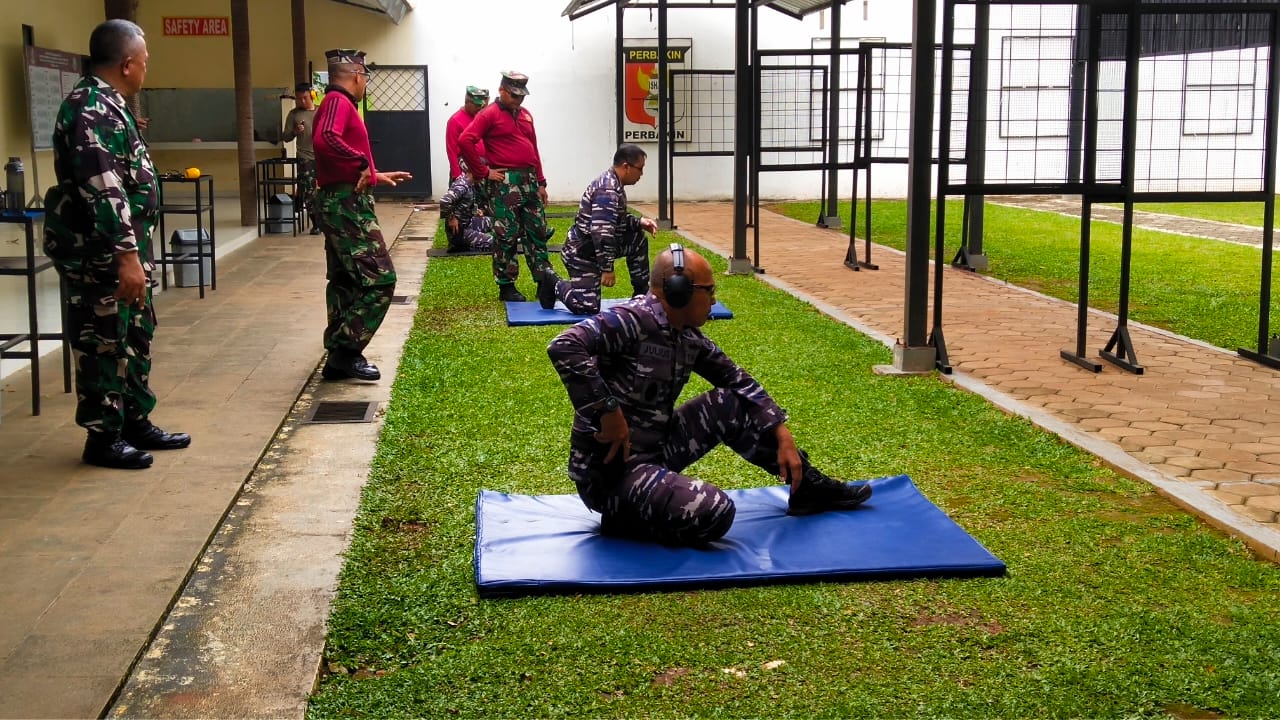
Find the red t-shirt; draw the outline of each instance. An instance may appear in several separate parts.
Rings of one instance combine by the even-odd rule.
[[[366,127],[357,110],[354,97],[344,89],[334,86],[329,86],[314,119],[313,143],[315,154],[317,185],[321,187],[341,183],[356,183],[363,169],[368,168],[371,174],[370,185],[376,184],[377,177]]]
[[[545,182],[532,115],[522,107],[514,115],[495,102],[480,110],[459,138],[459,150],[472,172],[480,177],[486,175],[491,167],[500,168],[534,168],[539,184]],[[485,158],[481,158],[481,142]]]
[[[445,136],[446,150],[449,162],[449,176],[450,182],[462,174],[459,162],[460,157],[459,150],[459,139],[462,133],[472,121],[474,117],[467,113],[465,108],[461,108],[451,116],[447,123]],[[484,156],[484,144],[480,142],[479,153]]]

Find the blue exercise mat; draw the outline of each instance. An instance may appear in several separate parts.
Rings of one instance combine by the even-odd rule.
[[[558,300],[554,309],[545,309],[537,302],[532,301],[522,302],[507,301],[506,306],[508,326],[550,325],[555,324],[574,324],[590,316],[576,315],[570,313]],[[731,319],[734,313],[717,301],[711,308],[710,318],[715,319]],[[601,304],[602,310],[628,301],[631,298],[611,298],[602,300]]]
[[[728,535],[706,548],[678,548],[599,535],[599,515],[588,510],[576,495],[515,495],[482,490],[476,504],[477,530],[474,559],[478,592],[483,597],[557,593],[622,592],[823,581],[1004,575],[1005,565],[920,493],[907,475],[872,479],[873,498],[856,510],[797,517],[786,516],[788,491],[783,485],[727,491],[737,506],[736,519]]]

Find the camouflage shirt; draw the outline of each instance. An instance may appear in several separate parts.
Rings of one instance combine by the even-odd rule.
[[[715,387],[732,390],[749,409],[751,420],[762,433],[787,420],[785,412],[750,374],[739,367],[712,341],[696,328],[675,329],[671,326],[659,299],[651,293],[608,309],[564,331],[551,342],[547,351],[575,409],[574,432],[595,432],[602,401],[609,396],[617,398],[630,427],[633,452],[647,452],[657,449],[665,437],[678,398],[694,372]]]
[[[614,263],[618,255],[617,236],[624,232],[635,232],[639,226],[639,219],[628,213],[625,189],[613,169],[609,168],[589,184],[582,197],[575,220],[565,244],[565,251],[571,253],[580,258],[590,258],[594,256],[601,272],[612,272]]]
[[[439,201],[440,216],[446,220],[452,217],[457,217],[465,224],[476,212],[477,208],[473,186],[465,173],[454,180]]]
[[[57,183],[46,192],[45,250],[47,255],[62,265],[92,260],[102,268],[115,267],[106,261],[116,254],[137,251],[144,270],[152,271],[151,236],[158,215],[159,195],[155,169],[134,118],[120,94],[105,81],[92,75],[82,78],[60,106],[53,135],[54,167]]]

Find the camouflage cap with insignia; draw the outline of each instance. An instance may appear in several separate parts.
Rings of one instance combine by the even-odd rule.
[[[362,66],[366,65],[365,54],[363,51],[359,51],[352,49],[332,49],[325,52],[326,61],[329,65],[342,64],[353,64]]]
[[[489,99],[489,89],[479,88],[475,86],[467,86],[466,91],[467,98],[478,105],[486,105]]]
[[[521,73],[514,71],[504,71],[502,74],[501,87],[505,88],[510,94],[518,96],[525,96],[530,94],[527,88],[528,77]]]

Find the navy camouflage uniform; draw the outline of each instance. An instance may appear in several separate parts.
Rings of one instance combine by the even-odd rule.
[[[441,219],[446,222],[446,231],[451,249],[489,250],[493,247],[492,220],[486,215],[478,204],[474,187],[468,176],[464,173],[453,181],[439,201]],[[459,227],[457,232],[449,230],[447,222],[451,217],[458,217]]]
[[[583,315],[594,314],[600,310],[601,274],[613,271],[615,259],[624,257],[629,271],[633,296],[647,293],[650,275],[648,238],[638,218],[628,212],[625,188],[613,168],[609,168],[589,184],[582,197],[575,221],[562,250],[562,257],[570,278],[557,283],[556,296],[571,313]]]
[[[96,76],[83,77],[59,107],[53,135],[54,165],[57,184],[49,188],[43,201],[46,209],[44,248],[64,282],[67,307],[67,330],[76,368],[77,424],[96,434],[118,435],[126,426],[145,421],[157,403],[150,388],[151,348],[156,322],[151,293],[155,285],[151,237],[157,218],[159,199],[156,171],[135,119],[121,95],[109,84]],[[115,255],[135,251],[147,276],[146,300],[141,309],[113,296],[120,284]]]
[[[736,510],[727,495],[715,485],[681,474],[682,470],[722,443],[777,478],[780,473],[774,427],[786,421],[786,414],[751,375],[739,367],[697,328],[672,328],[660,300],[651,293],[608,309],[564,331],[549,344],[548,353],[567,390],[575,411],[570,443],[568,472],[586,506],[602,514],[602,531],[678,545],[694,545],[713,541],[728,532]],[[611,464],[604,461],[611,446],[596,440],[603,399],[616,398],[630,428],[631,458],[623,462],[621,449]],[[708,381],[714,388],[675,408],[674,404],[694,372]]]

